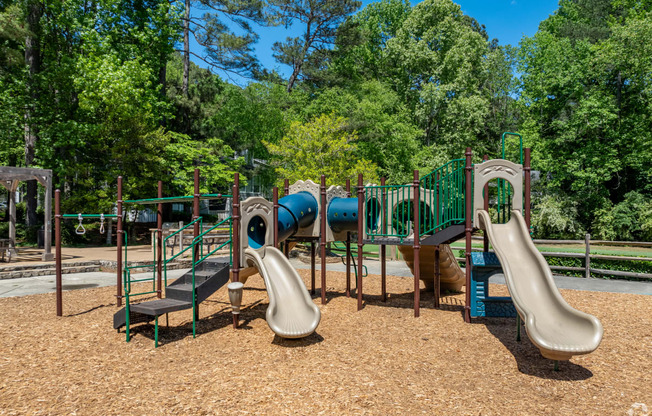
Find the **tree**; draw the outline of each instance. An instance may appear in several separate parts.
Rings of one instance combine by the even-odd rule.
[[[358,158],[356,154],[358,150],[356,133],[347,132],[347,122],[345,118],[332,115],[323,115],[307,123],[296,122],[292,123],[287,135],[277,144],[265,142],[275,167],[279,178],[287,178],[292,182],[298,180],[312,180],[318,184],[320,175],[324,174],[328,185],[342,185],[346,179],[354,180],[358,173],[362,173],[367,181],[377,182],[376,165],[367,160]]]
[[[256,72],[259,66],[253,52],[253,45],[259,37],[253,30],[253,23],[261,25],[275,24],[275,20],[266,10],[266,2],[262,0],[200,0],[196,5],[199,9],[207,11],[201,18],[191,17],[191,0],[184,0],[184,43],[183,47],[184,61],[184,95],[188,84],[189,64],[189,56],[192,55],[208,64],[211,68],[239,74],[249,76]],[[192,53],[189,46],[189,32],[198,44],[204,48],[203,55]],[[232,29],[228,22],[235,26],[236,30]]]
[[[390,183],[405,183],[411,180],[414,169],[422,168],[427,157],[423,154],[420,142],[423,131],[413,124],[409,112],[396,93],[388,86],[379,81],[367,81],[346,89],[337,87],[321,89],[301,113],[303,120],[310,120],[324,114],[333,114],[347,119],[346,130],[357,135],[358,157],[371,161],[378,166],[378,174],[387,178]]]
[[[521,43],[519,69],[522,73],[522,129],[534,149],[534,164],[546,174],[542,176],[548,192],[576,202],[579,222],[588,232],[597,233],[592,227],[605,223],[597,221],[596,214],[623,201],[629,192],[636,190],[649,194],[652,171],[647,162],[652,156],[648,132],[652,129],[651,93],[649,79],[652,68],[652,21],[648,2],[601,2],[594,8],[582,0],[561,2],[559,11],[541,24],[539,32]]]
[[[287,83],[287,91],[291,92],[298,79],[308,71],[321,68],[335,42],[338,25],[343,22],[345,18],[359,8],[361,3],[355,0],[270,0],[287,26],[297,23],[304,25],[303,35],[295,37],[289,37],[283,42],[275,42],[273,49],[275,58],[281,63],[291,67],[292,71]]]
[[[489,52],[488,42],[469,22],[461,12],[460,6],[449,0],[426,0],[415,6],[398,31],[395,37],[387,41],[386,52],[392,81],[398,93],[414,113],[417,123],[424,131],[424,141],[426,146],[436,145],[438,151],[450,156],[460,157],[465,147],[470,145],[477,148],[488,113],[488,99],[482,92],[484,56]]]
[[[381,80],[385,77],[388,62],[385,53],[387,41],[395,36],[412,10],[408,0],[382,0],[378,2],[371,3],[343,23],[338,32],[334,57],[330,70],[338,74],[341,84],[347,85],[352,81],[359,82],[372,79]]]

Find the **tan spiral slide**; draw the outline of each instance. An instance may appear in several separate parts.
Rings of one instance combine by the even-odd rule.
[[[465,274],[459,266],[451,249],[447,243],[440,245],[440,255],[439,259],[440,267],[440,290],[459,292],[465,283]],[[421,246],[420,253],[420,274],[419,278],[423,281],[427,290],[433,290],[434,286],[435,262],[435,246]],[[398,247],[400,252],[411,271],[414,275],[414,251],[412,246],[403,245]]]
[[[602,339],[603,331],[602,325],[596,317],[572,308],[562,297],[554,282],[551,271],[545,259],[533,244],[528,228],[519,210],[512,210],[510,221],[505,224],[492,224],[489,215],[485,210],[478,211],[480,228],[485,230],[502,267],[507,285],[516,309],[524,322],[527,333],[534,345],[538,347],[545,358],[556,360],[568,360],[574,355],[588,354],[597,349]]]

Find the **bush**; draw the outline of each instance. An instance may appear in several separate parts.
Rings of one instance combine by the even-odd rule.
[[[565,198],[555,195],[544,195],[538,202],[532,212],[531,220],[534,233],[534,238],[545,238],[574,239],[583,238],[584,232],[578,220],[577,203],[569,198]]]
[[[600,209],[596,211],[594,220],[592,226],[592,232],[595,238],[613,241],[630,241],[634,240],[643,241],[648,241],[652,239],[652,200],[635,191],[626,194],[624,200],[614,206],[611,202],[608,202]]]

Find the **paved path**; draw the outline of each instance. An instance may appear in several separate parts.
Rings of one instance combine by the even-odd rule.
[[[562,276],[555,276],[556,283],[559,288],[592,291],[652,295],[652,282],[635,282],[620,280],[590,279]],[[55,275],[0,280],[0,297],[10,297],[55,292]],[[115,273],[93,272],[89,273],[66,274],[62,277],[64,290],[72,290],[115,285],[116,279]],[[404,261],[387,261],[387,275],[392,276],[399,276],[412,277],[411,273]],[[364,260],[370,274],[380,274],[380,262],[376,260]],[[341,263],[329,263],[327,267],[329,271],[339,271],[344,272],[347,268]],[[294,258],[290,261],[296,269],[309,269],[310,265]],[[174,279],[185,273],[188,269],[171,270],[168,275],[168,279]],[[489,279],[491,283],[505,284],[503,274],[496,274]],[[316,267],[320,270],[319,261]]]
[[[55,283],[55,275],[40,276],[12,279],[4,279],[0,280],[0,297],[6,297],[23,296],[36,294],[53,292],[56,290]],[[64,291],[69,290],[83,289],[108,286],[115,286],[116,282],[116,273],[96,272],[90,272],[88,273],[80,273],[66,274],[62,275],[62,287]],[[174,279],[185,273],[188,269],[169,270],[168,275],[168,279]]]

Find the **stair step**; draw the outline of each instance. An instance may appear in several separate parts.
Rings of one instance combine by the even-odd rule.
[[[126,321],[125,316],[126,316],[125,307],[114,313],[113,324],[114,329],[119,329],[126,325]],[[138,323],[146,322],[150,322],[153,318],[151,316],[131,311],[130,310],[130,325]]]
[[[134,312],[140,313],[152,316],[158,316],[167,313],[187,309],[192,308],[192,302],[166,298],[164,299],[159,299],[131,305],[130,310]]]

